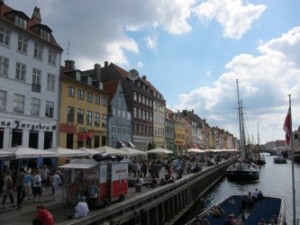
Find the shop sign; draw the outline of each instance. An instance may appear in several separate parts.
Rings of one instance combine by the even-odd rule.
[[[21,129],[38,130],[56,130],[56,125],[53,125],[38,123],[39,124],[35,123],[23,122],[19,120],[16,120],[12,122],[10,121],[0,121],[0,126],[5,127],[11,128],[14,129]]]

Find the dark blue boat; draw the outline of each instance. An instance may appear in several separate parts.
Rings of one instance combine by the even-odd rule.
[[[193,225],[197,224],[196,219],[201,220],[205,219],[209,221],[211,225],[223,225],[227,218],[234,216],[238,222],[242,222],[239,224],[248,225],[257,225],[262,218],[268,225],[271,219],[275,219],[277,222],[274,224],[279,225],[285,225],[285,210],[284,199],[279,197],[275,197],[265,196],[259,200],[257,200],[251,205],[246,206],[244,201],[247,201],[248,195],[232,195],[220,203],[207,209],[195,218],[185,225]],[[220,214],[216,213],[216,209]]]

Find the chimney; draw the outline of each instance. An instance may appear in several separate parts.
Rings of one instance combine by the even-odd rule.
[[[104,63],[106,69],[108,66],[108,61],[106,61]]]
[[[95,73],[94,73],[96,77],[95,76],[96,80],[100,80],[101,76],[101,65],[100,64],[96,64],[95,63],[94,68]]]
[[[33,21],[37,23],[41,23],[42,20],[41,19],[40,9],[37,7],[35,7],[33,12],[32,17]]]
[[[147,80],[147,76],[145,75],[143,75],[142,78],[143,80]]]
[[[71,60],[65,60],[65,71],[72,71],[76,69],[75,66],[75,61]]]

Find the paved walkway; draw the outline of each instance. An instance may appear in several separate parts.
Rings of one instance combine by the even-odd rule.
[[[67,215],[74,212],[74,207],[66,204],[63,194],[62,190],[59,190],[60,192],[57,200],[53,200],[52,191],[51,187],[46,187],[44,192],[42,194],[42,202],[35,202],[32,200],[28,200],[26,196],[22,204],[22,208],[18,209],[17,207],[12,207],[9,198],[6,199],[6,203],[3,209],[0,204],[0,225],[32,225],[32,221],[37,213],[36,207],[42,203],[53,215],[56,224],[60,224],[60,223],[68,221]],[[128,190],[128,198],[130,198],[140,194],[154,189],[143,187],[141,192],[136,192],[134,187],[130,187]],[[165,174],[165,170],[161,170],[159,176],[160,178],[164,178]],[[17,195],[16,197],[16,190],[14,193],[14,200],[16,205]],[[2,201],[2,193],[0,196],[0,201]],[[177,174],[174,174],[175,179]]]
[[[61,189],[58,200],[53,199],[51,187],[46,187],[44,192],[42,194],[42,202],[35,202],[32,200],[28,200],[26,196],[22,204],[22,208],[18,209],[17,207],[12,207],[9,198],[6,201],[5,208],[3,208],[1,204],[0,213],[0,224],[7,225],[32,225],[32,219],[35,218],[37,211],[36,207],[42,203],[53,215],[56,223],[60,223],[61,222],[66,221],[67,215],[73,211],[73,207],[69,206],[64,202],[62,193]],[[17,199],[16,192],[15,190],[14,194],[14,198],[15,204]],[[2,194],[1,196],[1,202],[2,200]]]

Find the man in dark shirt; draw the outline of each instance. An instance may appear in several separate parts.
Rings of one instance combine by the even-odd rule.
[[[17,206],[19,210],[21,208],[21,204],[24,199],[25,195],[25,191],[24,182],[25,175],[24,168],[20,168],[18,175],[17,173],[16,182],[17,198]]]

